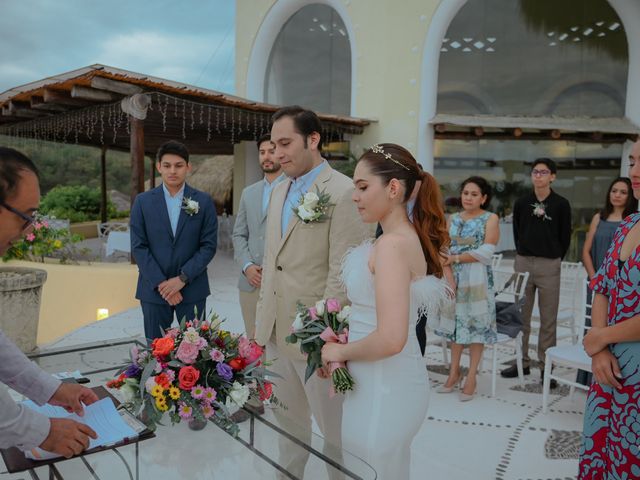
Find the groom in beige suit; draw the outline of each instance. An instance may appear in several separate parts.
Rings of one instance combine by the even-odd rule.
[[[340,276],[342,257],[350,247],[360,244],[368,235],[368,230],[362,222],[352,199],[353,185],[351,179],[331,168],[320,154],[322,146],[321,124],[315,112],[295,106],[280,109],[272,118],[271,140],[276,145],[276,158],[289,178],[276,186],[272,194],[267,220],[262,282],[256,314],[256,342],[267,347],[268,359],[277,359],[271,369],[284,378],[276,379],[277,385],[275,395],[287,408],[274,410],[279,422],[302,440],[308,442],[311,436],[312,414],[329,444],[340,446],[342,406],[342,396],[329,397],[330,378],[320,378],[325,372],[312,376],[305,384],[304,379],[306,362],[297,345],[287,345],[285,341],[295,317],[297,300],[310,307],[320,299],[335,297],[343,303],[347,300]],[[324,219],[307,223],[303,222],[294,211],[303,195],[317,190],[329,194],[331,204]],[[291,473],[303,479],[307,455],[290,444],[280,446],[280,463]]]

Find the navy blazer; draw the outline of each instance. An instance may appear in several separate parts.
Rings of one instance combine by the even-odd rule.
[[[215,207],[210,196],[185,184],[184,197],[199,202],[199,213],[190,216],[181,208],[175,238],[172,231],[162,185],[151,190],[140,194],[136,197],[131,211],[130,224],[132,255],[138,265],[139,275],[136,293],[136,298],[144,302],[160,304],[166,303],[157,290],[159,284],[184,272],[190,280],[181,291],[183,302],[192,303],[205,299],[210,293],[207,271],[207,266],[216,254],[217,240],[217,215]]]

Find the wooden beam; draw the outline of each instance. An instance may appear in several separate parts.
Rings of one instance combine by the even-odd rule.
[[[66,111],[69,109],[62,105],[55,104],[51,103],[45,103],[43,96],[32,96],[30,99],[30,105],[32,109],[49,111],[58,112]]]
[[[155,179],[156,181],[156,171],[155,162],[152,156],[149,156],[151,162],[150,167],[149,173],[150,185],[150,189],[151,189],[155,188],[156,184]]]
[[[144,146],[144,121],[136,119],[129,115],[130,129],[130,147],[132,172],[131,183],[131,204],[133,205],[136,196],[140,193],[144,192],[144,159],[145,155]]]
[[[101,207],[100,211],[101,215],[101,222],[104,223],[108,221],[107,214],[107,182],[106,175],[107,177],[106,160],[107,146],[103,145],[101,149],[101,154],[100,158],[101,166]]]
[[[116,101],[123,97],[120,95],[104,91],[82,86],[74,85],[71,91],[71,97],[93,101],[102,102],[111,102]]]
[[[476,137],[480,137],[484,135],[484,131],[483,127],[475,127],[474,129],[474,133]]]
[[[53,103],[63,105],[78,107],[82,107],[90,105],[92,103],[82,99],[72,98],[67,92],[56,90],[48,89],[44,89],[43,99],[47,103]]]
[[[141,87],[125,82],[113,80],[98,76],[94,76],[91,81],[91,87],[95,89],[104,90],[128,96],[138,93],[140,93],[144,90]]]
[[[31,109],[29,102],[20,102],[11,100],[8,104],[2,108],[2,114],[5,116],[14,116],[28,118],[34,118],[42,116],[48,115],[48,113]]]

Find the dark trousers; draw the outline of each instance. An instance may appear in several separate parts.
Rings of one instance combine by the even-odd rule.
[[[421,314],[416,325],[416,334],[420,349],[423,356],[424,356],[426,348],[426,333],[427,317],[425,314]]]
[[[163,336],[162,332],[168,329],[172,324],[175,312],[178,322],[185,318],[188,320],[192,320],[196,318],[196,310],[198,319],[204,318],[206,300],[204,299],[193,303],[186,303],[182,302],[174,307],[167,304],[160,304],[145,302],[141,302],[144,320],[144,324],[145,336],[150,343],[154,338],[159,338]]]

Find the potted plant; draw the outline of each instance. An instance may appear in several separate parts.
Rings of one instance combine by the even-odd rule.
[[[23,352],[28,353],[36,349],[37,334],[39,318],[42,287],[47,277],[47,271],[39,269],[6,266],[0,268],[0,327],[7,337],[14,341]]]

